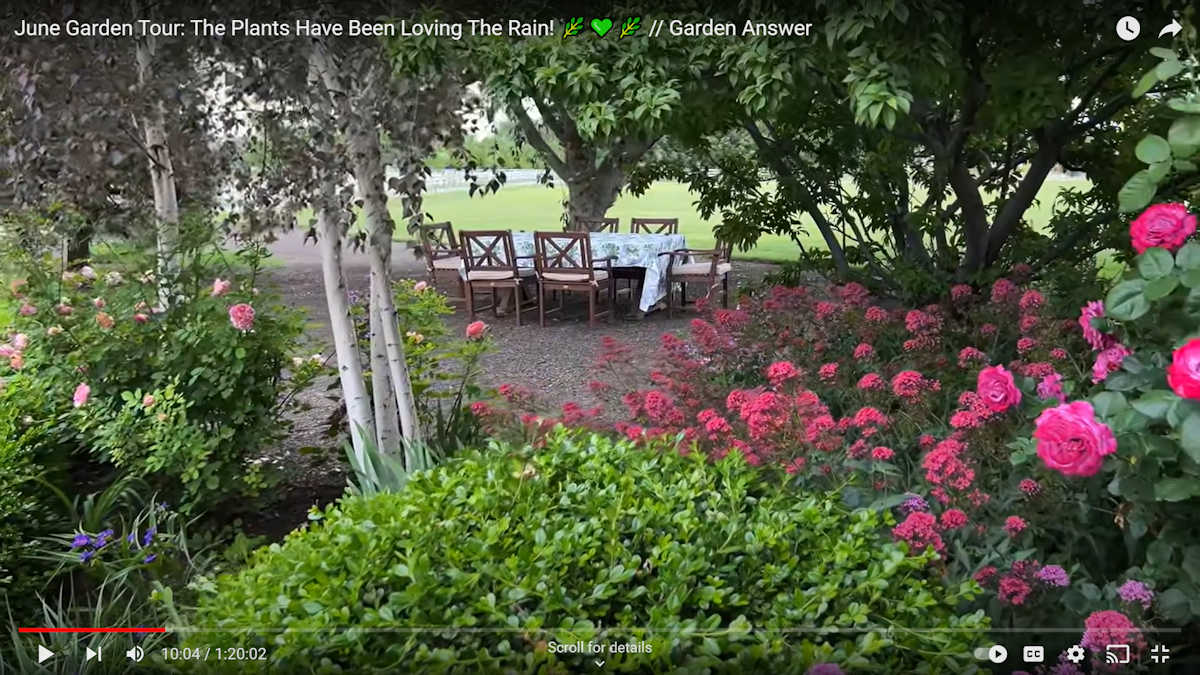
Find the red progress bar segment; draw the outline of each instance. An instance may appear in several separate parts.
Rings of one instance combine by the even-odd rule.
[[[166,633],[165,627],[116,627],[94,628],[48,627],[18,627],[18,633]]]

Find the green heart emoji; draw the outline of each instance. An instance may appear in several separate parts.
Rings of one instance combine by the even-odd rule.
[[[611,30],[613,23],[611,19],[605,18],[603,19],[592,19],[590,23],[590,27],[598,36],[603,37]]]

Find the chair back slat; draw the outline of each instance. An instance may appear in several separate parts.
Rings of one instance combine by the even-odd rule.
[[[589,279],[593,276],[592,255],[590,244],[590,232],[535,232],[536,260],[539,272],[568,273],[587,274]]]
[[[472,271],[511,271],[516,276],[517,267],[511,231],[464,231],[460,232],[463,249],[463,256],[468,273]]]
[[[590,232],[606,232],[617,233],[619,228],[619,219],[613,218],[575,217],[576,230]]]
[[[678,218],[632,218],[631,223],[631,233],[663,234],[678,234],[679,228]]]

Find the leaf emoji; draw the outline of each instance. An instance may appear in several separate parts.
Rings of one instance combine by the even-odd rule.
[[[618,37],[620,39],[633,34],[641,27],[640,17],[630,17],[623,23],[621,31]]]
[[[564,31],[563,38],[573,36],[579,34],[583,26],[583,17],[576,17],[569,20]]]

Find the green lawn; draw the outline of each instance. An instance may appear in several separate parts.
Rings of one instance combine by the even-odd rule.
[[[541,186],[502,187],[497,193],[481,197],[468,197],[466,192],[432,194],[425,197],[425,210],[437,221],[450,220],[456,229],[475,229],[490,228],[528,230],[555,230],[561,228],[562,201],[566,198],[566,189]],[[695,199],[682,183],[660,182],[651,187],[645,195],[637,198],[624,193],[609,211],[608,216],[621,218],[621,231],[627,231],[630,217],[679,217],[681,232],[686,236],[690,246],[701,248],[712,247],[711,220],[702,220],[693,205]],[[742,258],[781,261],[794,259],[798,248],[789,238],[777,235],[764,235],[754,249],[738,256]],[[1048,223],[1054,198],[1060,189],[1067,186],[1086,187],[1083,181],[1048,181],[1044,186],[1029,216],[1036,225]],[[819,235],[811,224],[802,239],[806,246],[823,246]],[[400,217],[399,204],[393,203],[393,216]]]
[[[424,209],[436,221],[450,221],[456,229],[559,230],[561,226],[562,203],[566,198],[566,188],[537,186],[508,186],[491,195],[468,197],[467,191],[426,195]],[[693,205],[695,199],[681,183],[661,182],[654,185],[641,198],[623,194],[609,211],[608,216],[621,218],[621,231],[628,231],[630,217],[677,217],[690,247],[707,248],[714,244],[710,220],[701,219]],[[734,254],[739,258],[773,261],[784,261],[796,258],[797,247],[789,238],[777,235],[764,235],[750,252]],[[1040,226],[1048,222],[1055,196],[1064,187],[1086,188],[1085,181],[1047,181],[1029,215],[1034,224]],[[805,246],[822,247],[823,242],[806,215],[807,231],[801,238]],[[390,205],[393,216],[399,223],[402,213],[399,201],[394,199]],[[312,213],[306,209],[299,214],[300,222],[307,223]],[[397,232],[397,238],[408,239],[407,232]]]

